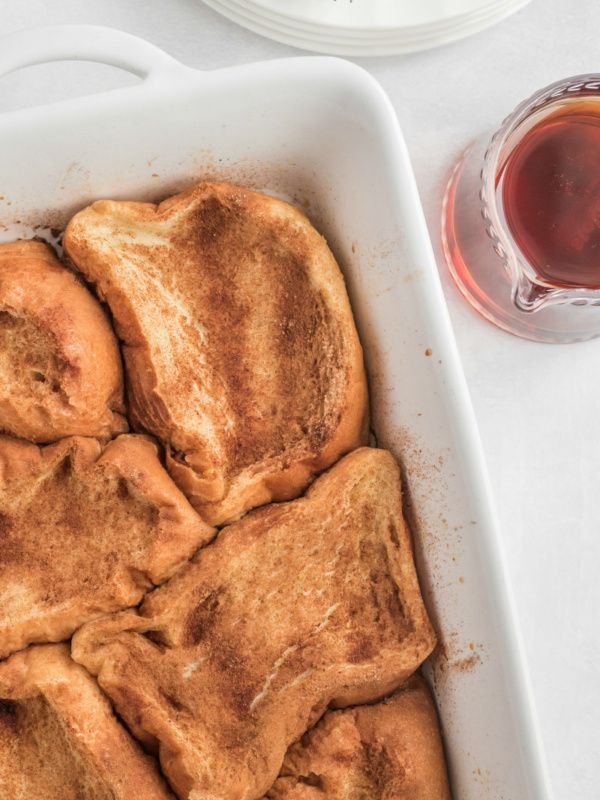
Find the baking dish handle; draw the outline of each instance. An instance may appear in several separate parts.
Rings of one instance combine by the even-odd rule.
[[[157,47],[129,33],[101,26],[83,24],[47,26],[28,29],[10,34],[0,38],[0,77],[25,67],[48,62],[77,60],[97,62],[123,69],[145,79],[176,70],[186,70],[184,66]]]

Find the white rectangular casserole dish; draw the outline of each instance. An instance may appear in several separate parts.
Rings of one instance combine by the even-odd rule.
[[[32,30],[0,39],[0,75],[37,62],[72,59],[93,60],[122,67],[144,78],[135,86],[41,107],[0,114],[0,242],[62,228],[74,211],[100,197],[158,200],[203,178],[223,179],[289,199],[301,206],[328,240],[344,272],[364,350],[370,383],[373,427],[379,444],[391,450],[403,465],[407,512],[415,540],[418,569],[426,603],[442,643],[426,668],[440,711],[455,800],[547,800],[550,795],[532,708],[532,702],[481,449],[408,157],[393,109],[379,85],[366,72],[346,61],[308,56],[203,73],[183,66],[156,48],[127,34],[93,26],[67,26]]]

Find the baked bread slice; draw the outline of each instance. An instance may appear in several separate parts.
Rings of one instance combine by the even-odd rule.
[[[124,612],[89,623],[73,636],[72,655],[94,675],[134,734],[148,746],[157,745],[164,774],[181,800],[251,800],[262,796],[277,777],[288,746],[316,722],[327,708],[373,701],[395,689],[422,663],[434,646],[435,638],[423,605],[413,563],[411,541],[402,516],[399,468],[388,452],[363,447],[342,459],[298,500],[257,510],[231,525],[164,586],[149,594],[138,611]]]
[[[3,800],[174,800],[153,758],[145,754],[116,718],[108,701],[93,678],[70,658],[68,644],[35,646],[16,654],[0,664],[0,794]]]
[[[396,693],[381,703],[329,712],[287,752],[279,777],[265,796],[269,800],[341,800],[451,800],[440,730],[435,707],[426,683],[420,675],[412,675]]]
[[[50,247],[36,241],[23,241],[0,245],[0,431],[40,443],[49,443],[70,435],[94,436],[105,439],[128,430],[123,399],[123,374],[118,341],[99,302],[77,278],[60,264]]]
[[[145,436],[122,435],[103,449],[95,438],[72,437],[42,448],[10,437],[0,436],[0,659],[32,642],[52,642],[67,639],[80,624],[109,612],[137,604],[151,587],[166,580],[203,544],[213,537],[215,531],[199,518],[159,462],[156,445]]]
[[[130,415],[134,428],[155,434],[167,447],[169,472],[202,516],[213,525],[235,520],[251,507],[298,496],[317,475],[345,453],[366,442],[368,401],[363,359],[342,275],[327,245],[301,212],[278,199],[225,184],[203,183],[156,206],[148,203],[99,201],[73,216],[64,235],[65,251],[110,307],[123,347]]]

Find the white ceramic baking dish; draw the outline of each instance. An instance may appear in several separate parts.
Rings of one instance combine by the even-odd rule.
[[[93,26],[67,26],[32,30],[0,39],[0,75],[34,63],[72,59],[97,61],[121,67],[143,78],[138,85],[46,106],[0,114],[0,241],[62,228],[72,212],[100,197],[157,200],[202,178],[226,179],[289,199],[303,207],[328,240],[344,271],[364,349],[370,381],[374,431],[380,445],[390,449],[403,464],[407,512],[414,534],[419,574],[426,602],[442,643],[426,668],[440,711],[455,800],[547,800],[550,795],[532,708],[532,700],[481,449],[407,153],[393,109],[379,85],[365,71],[343,60],[317,57],[294,58],[204,73],[187,68],[147,43],[123,33]]]

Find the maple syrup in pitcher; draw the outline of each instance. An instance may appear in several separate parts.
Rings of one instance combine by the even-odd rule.
[[[562,106],[531,128],[513,150],[497,177],[497,186],[501,191],[504,217],[515,242],[538,277],[547,284],[558,287],[600,288],[600,100],[587,99]]]
[[[485,134],[470,145],[452,171],[445,193],[442,214],[442,245],[451,276],[466,299],[485,318],[512,334],[542,342],[576,342],[600,336],[600,74],[569,78],[547,87],[520,104],[493,135]]]

